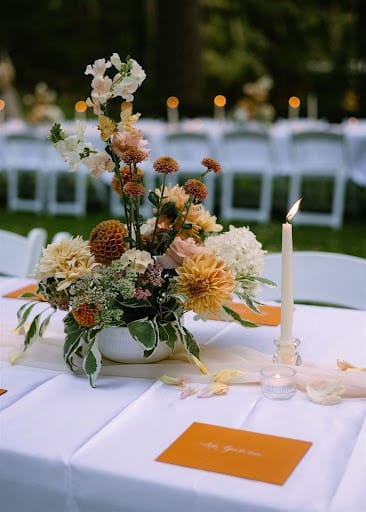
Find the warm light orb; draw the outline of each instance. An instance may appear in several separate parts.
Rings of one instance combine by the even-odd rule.
[[[293,108],[299,108],[300,106],[300,98],[299,98],[296,96],[291,96],[288,101],[289,106]]]
[[[6,102],[2,99],[0,99],[0,111],[4,110],[5,108]]]
[[[226,101],[227,101],[225,96],[221,95],[216,95],[214,99],[214,105],[217,107],[224,107],[226,105]]]
[[[286,222],[290,222],[296,214],[298,212],[302,199],[303,198],[301,198],[297,200],[290,209],[286,217]]]
[[[87,105],[85,101],[81,100],[75,103],[75,111],[79,113],[83,113],[86,112],[87,108]]]
[[[167,103],[167,107],[172,108],[177,108],[179,105],[179,100],[178,98],[174,96],[170,96],[167,100],[166,105]]]

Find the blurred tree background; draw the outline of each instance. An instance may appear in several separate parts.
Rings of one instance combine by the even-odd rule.
[[[165,117],[165,98],[174,94],[180,98],[180,111],[183,116],[212,115],[212,101],[215,94],[225,94],[230,110],[243,95],[243,83],[252,82],[264,74],[270,75],[274,82],[270,100],[276,109],[277,117],[287,117],[287,101],[290,95],[298,95],[305,106],[308,93],[317,94],[320,116],[336,122],[349,115],[366,117],[366,100],[362,93],[366,85],[366,2],[359,0],[275,0],[125,0],[118,2],[111,0],[1,0],[0,49],[9,53],[16,70],[15,83],[19,96],[32,92],[39,81],[44,81],[58,93],[58,102],[70,117],[76,100],[88,97],[91,79],[83,75],[86,65],[101,57],[109,58],[115,50],[123,57],[130,55],[141,63],[149,76],[137,101],[137,108],[144,112],[144,116]]]

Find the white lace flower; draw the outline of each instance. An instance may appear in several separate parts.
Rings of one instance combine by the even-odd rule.
[[[235,291],[246,296],[254,296],[257,291],[257,284],[250,281],[241,281],[241,279],[250,276],[260,276],[264,268],[264,256],[265,252],[262,249],[262,245],[258,242],[254,233],[245,227],[237,228],[230,225],[229,231],[215,236],[211,236],[206,239],[205,245],[208,249],[224,259],[225,262],[235,277],[237,282]]]

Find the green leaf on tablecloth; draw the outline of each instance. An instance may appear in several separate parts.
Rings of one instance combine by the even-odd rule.
[[[101,368],[101,355],[98,346],[98,344],[94,336],[94,342],[90,346],[88,351],[83,361],[83,368],[85,372],[89,377],[89,380],[92,387],[95,387],[95,382],[100,372]]]
[[[146,350],[150,350],[154,348],[157,344],[158,339],[156,330],[152,321],[145,319],[137,320],[129,323],[128,328],[131,335],[136,341],[143,345]]]
[[[229,307],[227,306],[223,306],[224,311],[240,324],[245,327],[250,327],[250,328],[254,327],[258,327],[258,325],[252,322],[245,320],[242,319],[240,315]]]

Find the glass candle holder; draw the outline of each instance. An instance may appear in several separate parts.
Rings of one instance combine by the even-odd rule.
[[[275,353],[273,357],[273,362],[278,364],[291,365],[299,366],[302,362],[301,357],[296,348],[300,345],[300,341],[297,337],[290,342],[285,343],[278,339],[275,339],[274,342],[276,349]]]
[[[292,368],[287,366],[274,364],[263,368],[260,372],[261,382],[261,390],[264,396],[271,399],[284,400],[291,398],[296,393],[296,371]]]

